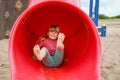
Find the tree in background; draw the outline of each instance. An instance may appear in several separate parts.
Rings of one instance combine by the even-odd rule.
[[[120,15],[110,17],[103,14],[99,14],[99,19],[116,19],[120,18]]]
[[[99,19],[109,19],[109,17],[103,14],[99,14]]]

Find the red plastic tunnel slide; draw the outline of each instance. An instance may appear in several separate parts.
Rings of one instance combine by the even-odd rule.
[[[11,71],[11,80],[100,80],[100,75],[101,55],[101,45],[99,35],[97,30],[93,22],[92,21],[82,10],[71,4],[63,1],[44,1],[46,2],[41,2],[34,5],[31,3],[29,3],[33,6],[31,6],[27,9],[19,16],[14,25],[11,32],[9,42],[9,59]],[[33,49],[32,49],[35,43],[39,36],[42,36],[46,34],[48,28],[51,24],[55,24],[60,26],[61,30],[66,36],[64,43],[65,45],[64,61],[62,65],[60,67],[52,68],[45,67],[40,61],[36,61],[32,58],[33,54]]]

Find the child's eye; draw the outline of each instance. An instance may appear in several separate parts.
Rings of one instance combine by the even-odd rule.
[[[58,34],[58,32],[54,32],[57,34]]]
[[[59,33],[56,31],[52,31],[50,32]]]

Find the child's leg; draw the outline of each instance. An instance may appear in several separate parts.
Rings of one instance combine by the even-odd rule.
[[[53,67],[52,66],[54,63],[54,61],[52,57],[49,53],[47,49],[48,48],[43,47],[40,51],[40,49],[38,45],[35,45],[33,49],[34,53],[35,56],[36,54],[37,59],[41,61],[42,61],[43,64],[49,67]]]
[[[61,50],[56,49],[56,51],[54,55],[55,56],[51,56],[47,48],[44,47],[41,49],[45,50],[47,55],[45,57],[42,61],[44,65],[46,65],[48,67],[56,67],[60,65],[62,63],[64,54],[64,50],[65,49]]]
[[[57,49],[59,50],[63,50],[64,49],[64,45],[63,42],[65,38],[65,35],[63,33],[59,33],[57,43]]]
[[[57,42],[57,49],[59,50],[63,50],[64,48],[64,46],[63,41],[62,43],[59,39]]]
[[[53,67],[54,65],[54,60],[52,56],[50,54],[47,48],[44,47],[41,49],[46,51],[46,55],[44,59],[42,60],[43,64],[47,66],[48,67]]]
[[[62,50],[56,49],[56,51],[54,55],[54,66],[58,66],[63,62],[64,54],[64,49]]]
[[[33,49],[34,54],[37,58],[39,61],[43,60],[43,59],[46,55],[46,51],[41,49],[40,51],[39,45],[35,45]]]
[[[64,55],[64,46],[63,42],[65,37],[64,34],[60,33],[59,33],[57,42],[57,46],[56,51],[54,55],[54,66],[58,66],[62,63]]]

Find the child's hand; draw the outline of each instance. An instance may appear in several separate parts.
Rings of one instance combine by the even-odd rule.
[[[59,33],[58,36],[58,41],[59,39],[62,43],[64,41],[65,37],[65,35],[63,33]]]

